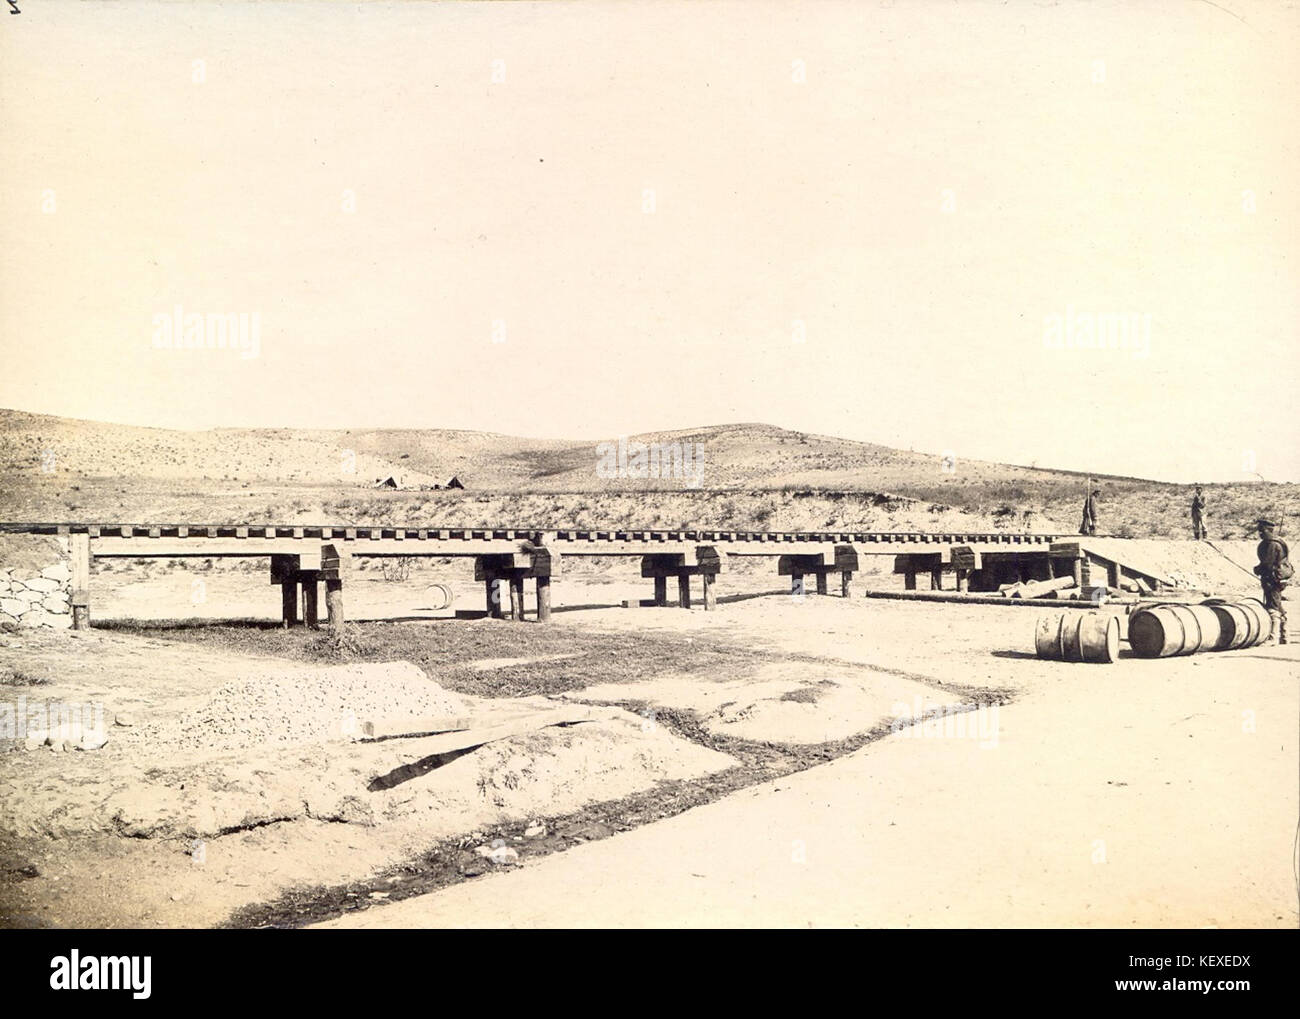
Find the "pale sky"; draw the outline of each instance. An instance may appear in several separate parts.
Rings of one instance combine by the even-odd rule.
[[[746,420],[972,458],[1183,480],[1300,479],[1296,439],[1300,127],[1300,7],[1290,2],[964,3],[72,3],[30,0],[0,27],[0,407],[156,426],[443,427],[594,440],[639,432]],[[154,315],[183,311],[258,314],[259,353],[154,349]],[[1126,350],[1052,349],[1044,343],[1049,316],[1135,315],[1148,357]]]

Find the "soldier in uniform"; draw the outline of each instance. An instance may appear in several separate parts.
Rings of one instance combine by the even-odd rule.
[[[1286,543],[1276,537],[1276,523],[1262,518],[1258,522],[1258,531],[1261,539],[1257,548],[1258,564],[1253,571],[1259,576],[1263,593],[1263,600],[1273,622],[1273,630],[1268,643],[1287,644],[1287,620],[1282,593],[1290,574],[1289,553]]]
[[[1100,496],[1100,489],[1094,488],[1085,500],[1080,531],[1080,535],[1095,535],[1097,528],[1098,501]]]
[[[1191,503],[1191,516],[1194,536],[1196,540],[1206,539],[1207,534],[1204,522],[1204,513],[1206,502],[1202,493],[1202,488],[1198,485],[1195,489],[1195,493]]]

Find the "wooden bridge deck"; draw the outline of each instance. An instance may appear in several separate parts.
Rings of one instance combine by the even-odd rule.
[[[342,551],[359,556],[476,556],[519,552],[520,544],[540,534],[551,551],[566,556],[640,556],[691,550],[700,545],[713,545],[720,554],[743,556],[778,556],[840,545],[854,545],[860,554],[892,555],[921,546],[967,545],[1011,550],[1018,546],[1046,549],[1058,535],[999,532],[778,531],[690,529],[472,528],[254,524],[148,524],[32,523],[0,523],[0,534],[87,535],[95,557],[254,556],[298,553],[311,544],[343,543]]]
[[[715,606],[714,584],[728,557],[774,557],[780,576],[789,576],[793,593],[804,593],[804,576],[813,577],[818,594],[828,593],[828,576],[839,573],[842,595],[847,597],[862,555],[894,555],[894,572],[905,574],[907,590],[915,590],[917,577],[928,575],[932,590],[943,590],[945,574],[955,574],[958,591],[966,591],[969,577],[984,585],[1006,579],[1041,579],[1072,571],[1081,590],[1091,585],[1090,566],[1101,567],[1110,586],[1118,588],[1128,575],[1160,586],[1168,580],[1126,562],[1125,540],[996,531],[766,531],[722,529],[466,528],[249,523],[219,524],[0,522],[0,534],[50,535],[65,538],[71,562],[74,625],[88,625],[90,564],[95,558],[269,557],[272,583],[281,585],[285,623],[297,621],[296,599],[301,595],[307,620],[315,625],[317,584],[324,581],[332,599],[331,617],[342,620],[341,591],[344,564],[355,556],[474,557],[476,580],[483,582],[488,613],[502,612],[502,584],[509,588],[512,617],[523,619],[523,581],[536,581],[540,619],[549,618],[549,586],[564,557],[641,557],[641,576],[654,579],[654,606],[667,604],[667,581],[677,579],[681,607],[691,605],[690,586],[695,577],[703,585],[705,609]]]

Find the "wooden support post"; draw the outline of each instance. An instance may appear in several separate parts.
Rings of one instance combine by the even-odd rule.
[[[509,577],[510,603],[510,614],[513,621],[524,621],[524,581],[521,573],[515,572]]]
[[[827,571],[819,569],[816,573],[816,593],[819,595],[828,595],[828,578]]]
[[[331,635],[336,637],[341,636],[345,621],[342,590],[344,585],[341,578],[326,579],[326,601],[329,631]]]
[[[537,618],[539,622],[546,622],[550,620],[551,614],[551,591],[550,584],[552,579],[548,576],[538,576],[536,582]]]
[[[1118,563],[1111,562],[1107,566],[1107,582],[1109,587],[1120,589],[1122,582],[1122,570]]]
[[[501,585],[502,579],[493,570],[486,570],[485,588],[487,613],[490,618],[504,618],[504,611]]]
[[[956,572],[957,591],[961,593],[967,593],[969,585],[968,576],[968,571],[959,568]]]
[[[690,578],[689,574],[683,573],[678,575],[679,607],[686,609],[691,609],[691,601]]]
[[[852,571],[846,570],[841,571],[841,597],[846,598],[851,597],[852,579]]]
[[[90,624],[89,605],[89,572],[90,568],[89,533],[70,534],[71,572],[71,585],[72,625],[75,630],[88,629]]]
[[[281,581],[282,601],[282,627],[288,628],[297,624],[298,620],[298,582],[295,578]]]
[[[1091,562],[1086,556],[1078,561],[1079,565],[1079,577],[1077,582],[1080,589],[1091,585]]]
[[[930,570],[930,590],[942,590],[942,576],[943,572],[941,567],[935,567]]]
[[[703,607],[705,611],[711,611],[716,608],[716,597],[714,587],[716,575],[709,573],[702,574],[703,596]]]
[[[1085,560],[1082,558],[1077,558],[1073,560],[1073,575],[1075,586],[1081,590],[1084,585],[1084,566]]]
[[[667,576],[657,576],[653,578],[654,580],[654,606],[667,606]]]
[[[301,581],[302,593],[303,618],[306,626],[314,630],[319,628],[318,609],[318,581],[315,571],[303,572]]]
[[[905,573],[905,590],[913,591],[916,590],[916,571],[912,569],[908,569]]]

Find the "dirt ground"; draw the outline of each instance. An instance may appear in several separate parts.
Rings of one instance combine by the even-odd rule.
[[[408,659],[461,700],[478,728],[578,710],[580,721],[530,730],[455,755],[435,751],[437,736],[358,743],[346,739],[160,757],[140,733],[166,727],[203,706],[217,689],[263,671],[319,678],[312,635],[252,627],[147,625],[85,632],[0,634],[0,676],[0,701],[100,703],[111,718],[108,744],[97,750],[15,749],[0,756],[0,915],[7,926],[292,926],[339,917],[372,925],[692,924],[1037,925],[1111,924],[1294,926],[1297,920],[1290,874],[1295,815],[1299,668],[1290,647],[1166,659],[1088,666],[1039,661],[1032,653],[1035,620],[1058,609],[790,596],[768,569],[726,574],[717,611],[620,607],[649,593],[627,564],[612,563],[557,584],[553,624],[437,618],[424,595],[446,567],[434,564],[398,585],[363,571],[347,588],[354,615],[409,620],[356,627],[360,660]],[[195,616],[274,618],[279,598],[259,572],[211,571],[197,601],[189,570],[119,570],[94,582],[95,620],[169,618],[183,597]],[[843,860],[814,879],[746,855],[787,845],[789,810],[811,831],[809,846],[839,845]],[[1097,888],[1097,867],[1074,860],[1075,838],[1110,846],[1115,884]],[[567,898],[574,866],[608,875]],[[660,839],[681,838],[686,826],[696,854],[670,853]],[[728,832],[764,828],[770,835],[738,843]],[[652,899],[657,882],[684,896]]]

